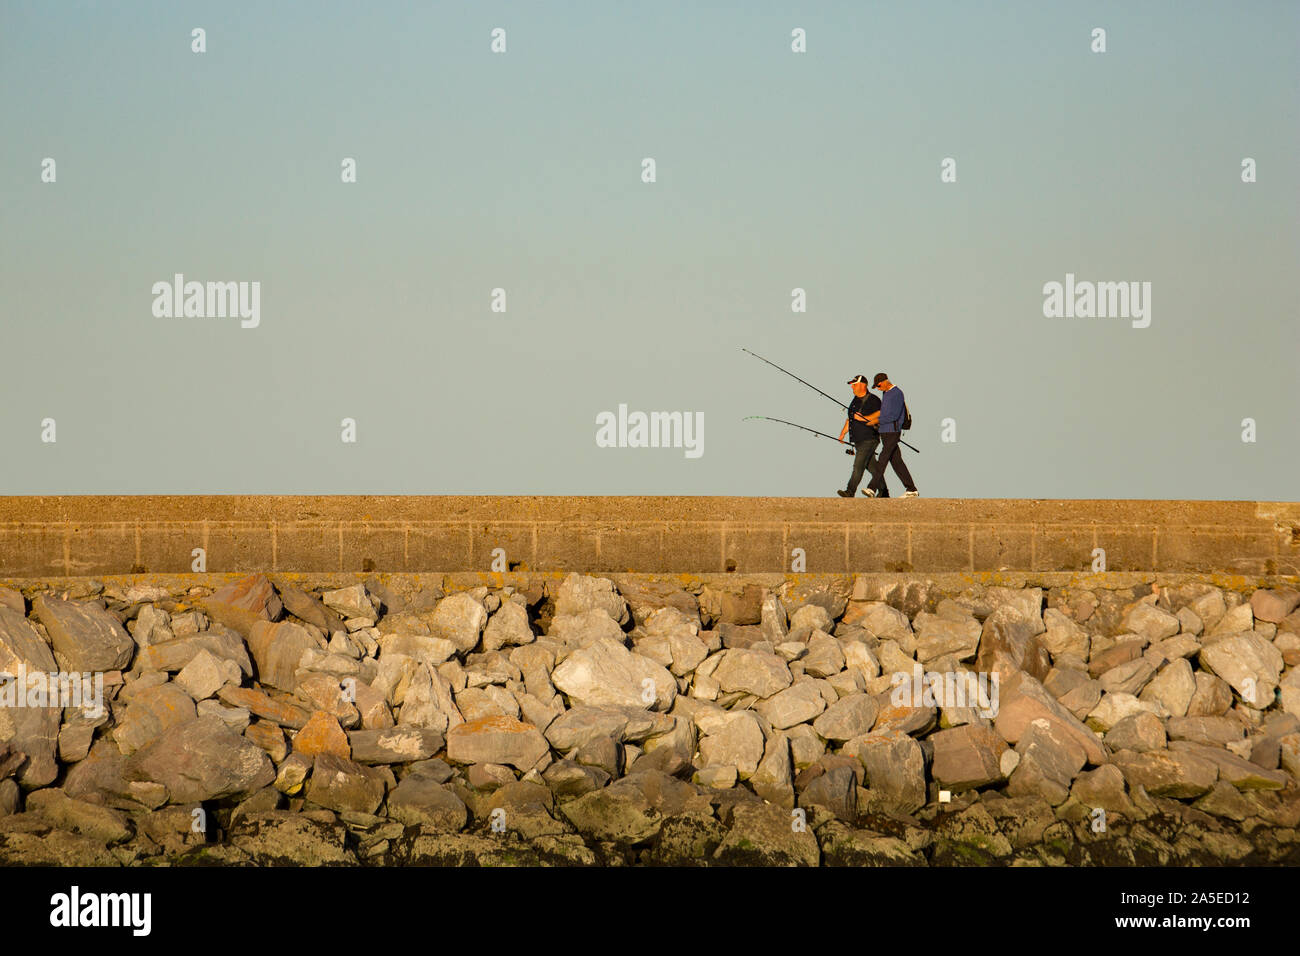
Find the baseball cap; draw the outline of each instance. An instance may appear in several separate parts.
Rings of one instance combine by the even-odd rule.
[[[860,383],[866,384],[868,381],[866,377],[862,374],[858,374],[852,379],[847,382],[847,384],[851,384]]]
[[[888,380],[888,375],[883,372],[879,372],[874,376],[873,386],[877,386],[882,382]]]

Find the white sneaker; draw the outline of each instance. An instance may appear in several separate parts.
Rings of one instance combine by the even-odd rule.
[[[862,495],[869,498],[873,498],[877,497],[877,493],[873,490],[869,488],[861,490]]]
[[[907,491],[903,494],[902,498],[912,498],[919,497],[919,491],[912,490],[914,491]]]

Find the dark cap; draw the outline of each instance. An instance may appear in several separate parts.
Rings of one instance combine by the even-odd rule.
[[[888,380],[888,376],[885,372],[880,372],[875,375],[873,383],[873,387],[878,385],[882,382]]]
[[[858,374],[852,379],[847,382],[847,384],[853,384],[860,383],[867,384],[868,380],[864,375]]]

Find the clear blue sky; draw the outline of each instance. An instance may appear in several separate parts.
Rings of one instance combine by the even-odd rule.
[[[885,370],[905,391],[916,421],[910,467],[926,497],[1295,498],[1300,482],[1297,307],[1300,5],[1293,3],[311,3],[0,3],[0,449],[0,493],[508,493],[832,495],[851,464],[829,441],[743,416],[770,414],[837,434],[844,416],[828,401],[740,352],[745,345],[848,401],[848,377]],[[261,326],[242,330],[237,319],[154,318],[152,284],[179,272],[191,279],[261,281]],[[1152,322],[1044,318],[1042,286],[1070,272],[1083,280],[1152,282]],[[619,407],[705,413],[704,451],[597,448],[596,415]],[[342,158],[357,158],[358,183],[340,183]],[[939,183],[940,161],[956,158],[958,182]],[[790,312],[792,288],[807,289],[808,313]],[[507,289],[508,313],[488,310],[493,288]],[[1092,28],[1106,28],[1108,53],[1090,52]],[[357,420],[359,442],[340,442],[342,418]],[[807,30],[808,53],[790,52],[792,28]],[[1241,183],[1242,158],[1258,161],[1258,183]],[[492,28],[507,30],[506,54],[489,51]],[[207,30],[207,53],[190,52],[192,28]],[[40,182],[42,158],[57,160],[57,183]],[[656,158],[658,182],[640,182],[645,156]],[[1244,417],[1257,420],[1258,442],[1240,441]],[[40,442],[44,418],[57,420],[57,443]],[[957,442],[940,441],[942,419],[956,420]]]

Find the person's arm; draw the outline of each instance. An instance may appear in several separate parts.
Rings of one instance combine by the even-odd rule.
[[[895,389],[891,389],[882,400],[882,414],[888,412],[889,417],[885,419],[897,428],[901,423],[903,408],[902,395]]]
[[[850,421],[846,419],[842,428],[839,439],[843,443],[845,434],[848,432],[850,425]]]
[[[880,416],[880,412],[876,411],[867,416],[855,413],[854,417],[859,420],[874,426],[878,423]]]

